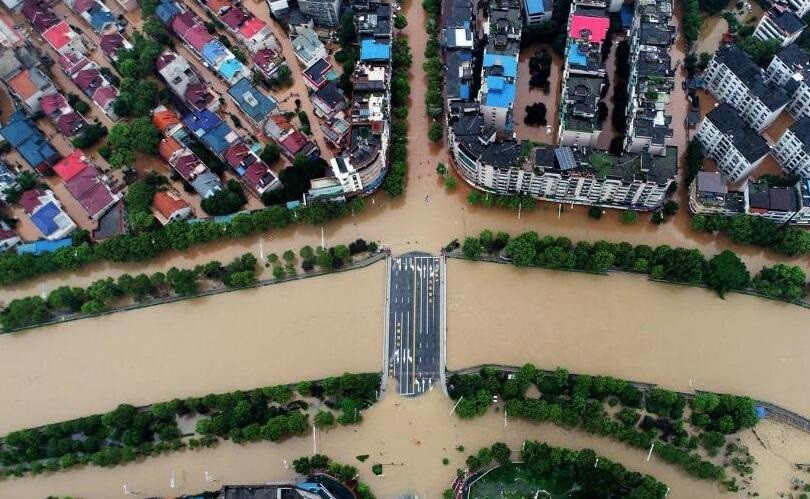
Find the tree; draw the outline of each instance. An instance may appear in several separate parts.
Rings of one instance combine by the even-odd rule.
[[[519,267],[527,266],[533,263],[534,258],[536,254],[536,245],[538,237],[536,232],[526,232],[509,241],[505,249],[512,260],[513,264]]]
[[[492,458],[496,460],[499,464],[504,465],[511,463],[511,450],[505,443],[497,442],[492,445],[490,449]]]
[[[232,214],[240,210],[247,200],[240,183],[232,179],[227,184],[227,188],[223,190],[218,191],[213,195],[202,200],[201,205],[202,209],[209,215],[225,215]]]
[[[709,263],[709,268],[706,280],[708,285],[718,293],[722,298],[727,291],[744,289],[749,285],[750,279],[750,275],[744,263],[736,254],[728,250],[725,250],[711,259]]]
[[[531,126],[547,125],[546,115],[547,111],[545,104],[539,102],[525,107],[525,111],[524,124]]]
[[[73,139],[71,140],[73,146],[78,149],[86,149],[92,147],[102,139],[108,133],[107,128],[99,124],[90,124],[83,129],[81,134]]]
[[[322,410],[317,412],[313,419],[313,425],[317,428],[321,429],[331,427],[335,425],[335,418],[333,413],[329,411],[324,411]]]
[[[286,274],[284,268],[281,266],[277,266],[273,268],[273,275],[275,279],[279,280],[285,277]]]
[[[72,288],[66,286],[62,286],[50,292],[47,299],[47,304],[50,309],[55,310],[64,310],[74,312],[79,311],[83,303],[87,298],[84,289],[76,287]]]
[[[266,164],[271,166],[275,164],[280,158],[280,152],[279,148],[276,144],[270,143],[265,146],[260,156],[261,160],[265,162]]]
[[[339,245],[334,248],[334,258],[342,262],[349,258],[351,253],[349,249],[346,245]]]
[[[12,300],[4,311],[0,315],[0,322],[5,332],[24,327],[43,323],[50,319],[50,314],[45,300],[38,296],[33,296],[20,299]]]
[[[597,206],[592,206],[589,208],[588,215],[589,217],[597,220],[601,218],[603,213],[601,207]]]
[[[397,30],[401,30],[406,28],[408,24],[407,20],[405,16],[398,13],[395,17],[394,22],[394,26]]]
[[[679,204],[673,200],[669,200],[664,204],[663,211],[664,215],[669,216],[674,216],[677,212],[679,208]]]
[[[285,262],[290,263],[295,260],[295,253],[291,250],[288,249],[283,253],[282,258],[283,258]]]
[[[636,212],[632,210],[626,210],[621,213],[620,220],[622,224],[630,225],[636,222],[638,218],[638,216]]]
[[[312,259],[314,255],[314,251],[311,246],[307,245],[300,249],[299,255],[300,255],[302,259],[307,260],[308,260]]]
[[[188,296],[196,294],[198,283],[198,274],[195,270],[183,269],[179,269],[173,267],[167,272],[166,277],[167,281],[172,287],[176,293],[182,296]]]
[[[451,191],[455,189],[457,186],[457,181],[455,177],[451,174],[449,174],[445,176],[444,181],[444,185],[446,189]]]
[[[466,237],[462,247],[462,251],[466,258],[475,258],[479,256],[482,250],[482,246],[478,238],[472,237]]]
[[[429,140],[433,142],[439,142],[443,137],[443,127],[441,123],[437,121],[433,121],[429,126],[428,135]]]

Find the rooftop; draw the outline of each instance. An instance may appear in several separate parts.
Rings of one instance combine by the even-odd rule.
[[[247,78],[242,78],[228,90],[228,94],[232,97],[243,111],[256,123],[263,121],[277,106],[276,100],[271,97],[266,95],[253,86]]]
[[[390,59],[391,55],[391,48],[389,40],[364,39],[361,40],[360,61],[386,61]]]
[[[610,22],[607,17],[595,16],[578,14],[574,14],[571,18],[570,22],[569,37],[573,39],[584,39],[594,43],[602,43],[606,37]]]
[[[792,34],[802,30],[806,27],[805,23],[791,10],[787,8],[779,8],[778,6],[772,8],[767,11],[767,15],[773,23],[786,33],[792,35]]]
[[[711,121],[723,134],[733,137],[733,142],[734,146],[748,161],[752,163],[760,159],[769,152],[769,148],[765,140],[758,134],[744,123],[734,109],[726,103],[722,103],[707,114],[705,118]]]
[[[723,45],[715,54],[715,60],[726,65],[749,89],[751,93],[759,98],[770,110],[775,110],[787,103],[789,99],[782,89],[765,84],[761,69],[755,64],[748,54],[736,45],[732,43]]]

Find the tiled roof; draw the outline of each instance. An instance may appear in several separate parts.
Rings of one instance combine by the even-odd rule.
[[[43,32],[42,36],[54,49],[59,50],[69,43],[75,34],[67,23],[63,21]]]
[[[176,211],[190,207],[185,201],[178,199],[163,191],[159,191],[155,195],[152,202],[152,207],[158,211],[164,218],[169,219]]]
[[[65,97],[59,93],[45,95],[40,101],[41,109],[45,115],[50,115],[68,106],[69,105]]]
[[[125,39],[119,32],[115,32],[101,35],[99,44],[103,52],[109,57],[114,57],[119,48],[124,47]]]
[[[60,19],[57,15],[50,10],[50,6],[43,0],[28,0],[23,4],[22,11],[24,15],[35,27],[38,31],[42,32],[59,23]]]
[[[243,163],[244,161],[253,159],[255,162],[255,156],[247,145],[243,143],[239,143],[228,148],[225,152],[225,159],[230,166],[235,168]]]
[[[54,170],[64,182],[69,181],[78,175],[82,171],[90,165],[83,152],[79,150],[74,150],[71,154],[63,159],[53,167]]]
[[[157,71],[161,71],[163,69],[176,59],[177,59],[177,55],[173,52],[167,50],[162,53],[156,58],[155,65]]]
[[[88,95],[92,96],[98,88],[102,86],[104,82],[104,79],[100,72],[97,68],[94,67],[83,69],[77,72],[73,78],[74,83]]]
[[[234,30],[238,29],[243,24],[251,17],[244,11],[240,7],[235,7],[230,9],[225,13],[220,16],[220,20],[229,27]]]
[[[256,34],[262,31],[266,26],[265,22],[257,18],[253,17],[248,20],[239,28],[239,32],[245,39],[249,39],[253,38]]]
[[[115,86],[109,85],[108,86],[104,86],[96,90],[93,96],[93,101],[103,108],[105,108],[111,103],[117,99],[119,94]]]
[[[169,162],[173,154],[177,151],[183,149],[182,145],[179,144],[173,137],[168,137],[161,140],[158,146],[158,151],[160,155],[165,161]]]
[[[172,126],[180,123],[178,116],[172,111],[168,109],[163,109],[154,113],[152,119],[153,124],[162,132],[160,133],[165,133],[166,129]]]
[[[203,47],[208,43],[214,39],[203,24],[198,24],[187,30],[184,37],[187,42],[198,51],[202,51]]]
[[[30,72],[26,69],[11,78],[8,82],[9,87],[22,99],[27,99],[36,94],[39,90],[32,80]]]
[[[45,195],[45,193],[38,189],[31,189],[24,192],[20,198],[19,203],[23,208],[26,213],[30,215],[41,203],[39,198]]]
[[[83,129],[86,123],[83,117],[78,113],[74,111],[59,116],[56,120],[56,127],[59,129],[60,133],[66,137],[71,137]]]

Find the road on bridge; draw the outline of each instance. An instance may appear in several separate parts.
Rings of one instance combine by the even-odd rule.
[[[397,380],[397,393],[406,396],[418,395],[430,390],[441,379],[443,328],[442,262],[440,258],[422,253],[410,253],[391,259],[388,278],[388,339],[387,364],[388,374]]]

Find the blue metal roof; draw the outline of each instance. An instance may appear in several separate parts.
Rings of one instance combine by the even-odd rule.
[[[43,235],[48,236],[59,229],[59,225],[54,220],[62,211],[51,201],[39,208],[31,217],[32,220]]]
[[[218,61],[231,54],[229,50],[218,40],[212,40],[204,45],[201,52],[204,59],[211,65],[216,65]]]
[[[31,139],[18,146],[17,150],[29,165],[36,169],[40,165],[47,162],[58,155],[57,151],[41,136],[32,136]]]
[[[459,88],[459,95],[461,99],[468,100],[470,97],[470,85],[468,84],[461,84]]]
[[[89,11],[90,19],[90,23],[96,32],[101,32],[109,24],[115,24],[115,19],[111,12],[106,10],[102,10],[97,4]]]
[[[220,122],[215,128],[209,131],[202,136],[201,139],[208,147],[213,152],[218,155],[223,153],[231,144],[229,141],[227,136],[233,131],[225,122]]]
[[[53,252],[61,248],[72,246],[72,240],[70,237],[54,241],[40,241],[24,244],[17,246],[16,251],[19,254],[29,254],[38,255],[44,253]]]
[[[503,76],[513,78],[517,77],[518,62],[516,57],[485,53],[483,63],[483,68],[490,68],[494,66],[499,66],[503,68]]]
[[[179,9],[175,3],[171,1],[163,0],[157,5],[156,10],[156,15],[163,23],[168,25],[176,15],[180,13]]]
[[[390,50],[390,45],[387,41],[383,41],[372,39],[365,39],[361,41],[361,48],[360,59],[365,61],[372,60],[389,60],[391,55]]]
[[[195,135],[200,136],[216,127],[216,126],[222,122],[219,116],[207,109],[199,111],[194,111],[183,118],[183,122]]]
[[[261,92],[255,87],[251,83],[247,78],[242,78],[228,90],[229,95],[237,102],[241,109],[255,121],[260,122],[277,107],[277,101]]]
[[[507,82],[504,78],[498,77],[487,77],[487,92],[484,104],[488,106],[506,108],[513,104],[516,94],[516,88],[514,83]]]
[[[17,111],[11,115],[8,124],[0,132],[6,140],[14,146],[22,157],[32,168],[36,168],[43,163],[58,156],[58,153],[42,133],[24,113]]]
[[[577,65],[584,66],[587,64],[587,59],[585,55],[579,51],[579,45],[575,43],[572,43],[569,49],[568,58],[569,63]]]
[[[15,147],[27,140],[30,136],[40,131],[30,122],[22,111],[17,111],[12,113],[7,124],[2,130],[3,137],[11,143]]]
[[[242,72],[244,67],[241,62],[234,58],[224,61],[219,69],[219,73],[228,81],[232,80],[236,74]]]
[[[529,15],[537,14],[541,14],[545,13],[545,9],[543,4],[543,0],[525,0],[526,10]]]
[[[620,11],[620,17],[623,29],[628,29],[632,26],[634,14],[634,3],[624,4]]]

